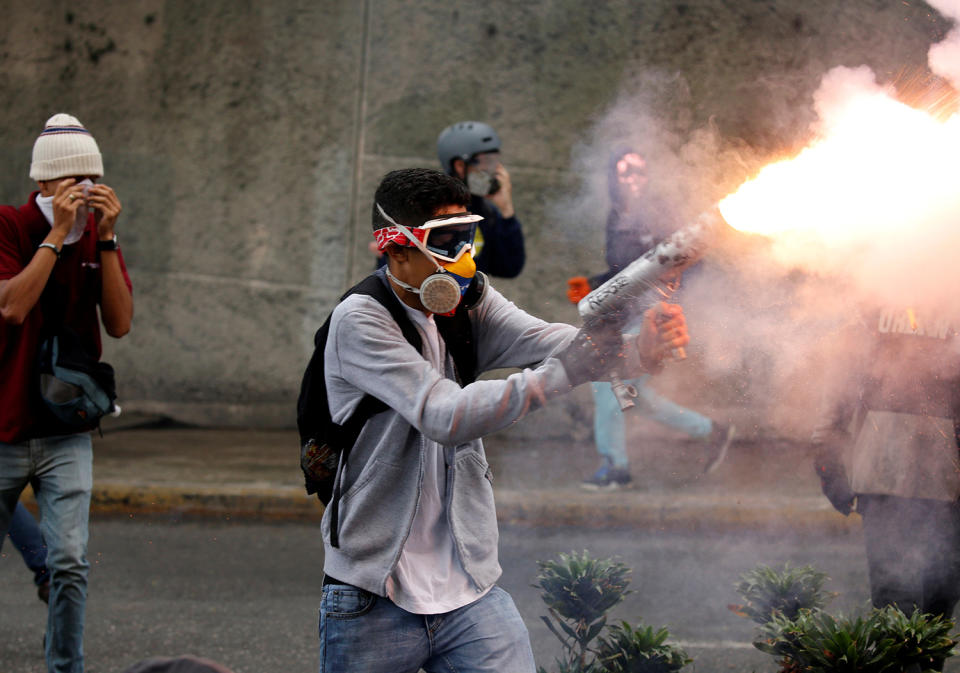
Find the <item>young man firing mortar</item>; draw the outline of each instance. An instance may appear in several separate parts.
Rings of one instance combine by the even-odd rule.
[[[471,196],[463,181],[431,169],[406,169],[389,173],[377,188],[373,210],[374,237],[389,262],[375,274],[397,302],[402,322],[412,323],[423,345],[414,348],[385,304],[366,293],[349,294],[334,310],[324,353],[325,383],[333,422],[344,424],[367,394],[379,398],[388,409],[370,417],[338,470],[335,502],[324,512],[325,575],[320,615],[320,672],[443,671],[532,673],[535,669],[528,633],[510,596],[495,584],[501,573],[497,554],[498,534],[491,477],[481,438],[503,428],[579,384],[607,377],[623,359],[620,333],[588,333],[565,324],[547,323],[522,311],[493,288],[472,262],[472,240],[479,217],[466,211]],[[658,363],[670,350],[689,343],[681,307],[662,304],[650,310],[638,347],[645,362]],[[476,381],[475,374],[508,366],[522,369],[504,379]],[[449,322],[467,317],[467,331],[451,329]]]

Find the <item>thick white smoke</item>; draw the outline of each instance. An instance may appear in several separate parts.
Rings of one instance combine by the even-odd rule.
[[[928,60],[931,71],[940,76],[950,81],[954,88],[960,90],[960,27],[956,24],[960,23],[960,0],[926,0],[928,4],[946,17],[953,19],[955,24],[944,40],[932,46],[928,54]]]
[[[887,303],[924,309],[929,304],[960,316],[960,142],[960,119],[939,120],[897,102],[892,89],[878,83],[873,72],[865,67],[832,69],[823,78],[812,102],[818,118],[802,160],[781,168],[773,199],[753,199],[754,218],[773,227],[767,234],[734,233],[726,238],[703,264],[686,275],[681,298],[691,326],[693,362],[705,387],[736,378],[747,395],[740,402],[768,408],[770,424],[802,432],[825,382],[825,367],[841,376],[844,354],[835,352],[832,336],[861,309]],[[584,177],[581,191],[559,206],[558,219],[574,214],[575,226],[591,221],[597,224],[589,233],[594,243],[603,238],[603,219],[609,206],[605,162],[614,147],[628,145],[640,151],[649,160],[652,195],[674,227],[737,190],[742,181],[776,158],[762,159],[720,137],[712,128],[692,128],[684,118],[665,121],[655,110],[682,107],[662,94],[683,89],[669,85],[643,87],[644,95],[623,95],[597,123],[592,136],[575,151],[575,170]],[[956,30],[930,51],[931,69],[956,84],[960,81],[960,45],[960,34]],[[960,0],[934,0],[930,4],[947,16],[960,18]],[[592,272],[604,270],[598,258]],[[706,390],[703,400],[716,397]]]
[[[768,167],[721,205],[732,226],[772,236],[774,255],[783,265],[830,276],[853,284],[862,299],[914,305],[926,301],[940,306],[952,301],[960,271],[954,261],[960,246],[960,122],[956,117],[944,122],[897,102],[886,89],[880,88],[869,68],[838,68],[828,72],[814,98],[819,120],[816,139],[795,158]]]

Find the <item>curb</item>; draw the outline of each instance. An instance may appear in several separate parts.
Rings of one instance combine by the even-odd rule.
[[[610,528],[623,527],[692,532],[720,532],[738,530],[750,530],[773,533],[778,532],[814,530],[821,533],[846,534],[859,530],[860,524],[857,517],[845,517],[834,510],[822,497],[747,498],[730,496],[714,496],[589,494],[585,497],[549,491],[530,492],[502,491],[496,493],[499,520],[503,523],[537,526],[561,526]]]
[[[97,482],[92,489],[90,510],[92,514],[116,515],[167,514],[217,518],[234,518],[282,519],[320,522],[324,507],[314,498],[306,498],[301,487],[262,487],[238,484],[163,486],[140,484]],[[35,506],[35,500],[29,490],[21,497],[28,506]]]
[[[860,529],[859,518],[840,515],[821,497],[795,496],[782,498],[637,493],[625,491],[610,493],[587,493],[572,489],[562,491],[554,490],[495,490],[498,518],[501,524],[537,527],[635,528],[681,532],[717,532],[747,530],[766,533],[813,531],[830,534],[849,534]],[[174,486],[120,482],[96,482],[92,491],[91,513],[108,515],[169,514],[203,517],[306,521],[319,522],[325,509],[315,497],[307,497],[300,486],[263,486],[247,484],[186,484]],[[35,508],[32,494],[28,489],[24,494],[24,501]]]

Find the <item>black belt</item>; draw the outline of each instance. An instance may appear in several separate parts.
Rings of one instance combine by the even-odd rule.
[[[323,586],[334,584],[350,586],[354,586],[336,579],[329,575],[325,573],[322,583]]]

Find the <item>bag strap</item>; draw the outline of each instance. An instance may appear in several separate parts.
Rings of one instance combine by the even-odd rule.
[[[453,316],[435,316],[435,321],[440,335],[443,339],[454,362],[457,379],[462,387],[475,381],[477,376],[477,351],[469,311],[480,302],[484,295],[487,287],[486,275],[478,271]]]
[[[435,321],[439,334],[443,339],[453,360],[457,379],[462,387],[476,381],[477,357],[470,318],[466,309],[460,310],[458,309],[453,316],[435,316]]]
[[[331,423],[330,434],[331,443],[341,448],[340,461],[329,504],[330,510],[330,543],[332,547],[339,547],[338,524],[342,473],[347,463],[349,454],[365,424],[372,416],[387,409],[388,405],[372,395],[365,394],[352,416],[342,425]],[[405,339],[420,352],[422,345],[422,339],[407,315],[406,311],[392,290],[378,274],[374,273],[369,276],[349,290],[340,298],[341,302],[353,294],[364,294],[372,297],[385,307],[399,327]]]
[[[66,289],[55,281],[52,273],[38,301],[43,318],[41,333],[41,339],[56,335],[61,329],[64,323],[66,314]]]
[[[387,309],[393,319],[398,325],[406,341],[419,351],[422,347],[422,338],[409,318],[403,306],[394,293],[375,272],[346,292],[341,298],[341,302],[353,294],[364,294],[372,297]],[[335,433],[347,443],[341,444],[345,450],[354,443],[366,421],[373,415],[388,408],[386,404],[374,396],[366,394],[352,416],[341,426],[337,426]]]
[[[449,317],[435,316],[437,327],[454,361],[454,367],[461,385],[466,385],[476,380],[477,356],[468,309],[482,298],[485,287],[485,277],[478,273],[478,281],[472,284],[466,302],[460,305],[454,315]],[[338,525],[341,478],[350,452],[365,424],[372,416],[389,408],[386,404],[374,396],[366,394],[352,416],[342,425],[333,424],[332,433],[341,449],[340,463],[329,505],[330,509],[330,543],[332,547],[339,547]],[[353,294],[365,294],[372,297],[385,307],[399,327],[404,337],[419,353],[422,349],[422,340],[404,307],[380,274],[374,273],[364,279],[341,297],[341,301]]]
[[[477,354],[469,311],[482,297],[485,290],[485,277],[478,272],[476,282],[472,283],[464,302],[457,309],[453,316],[434,316],[438,331],[453,359],[458,378],[462,386],[476,381],[477,369]],[[402,304],[380,274],[373,273],[341,296],[340,302],[353,294],[364,294],[372,297],[385,307],[399,327],[404,337],[418,352],[422,350],[422,339]],[[346,430],[340,435],[352,445],[368,418],[388,407],[383,402],[370,395],[365,395],[352,417],[341,427]],[[359,420],[359,427],[353,428]]]

